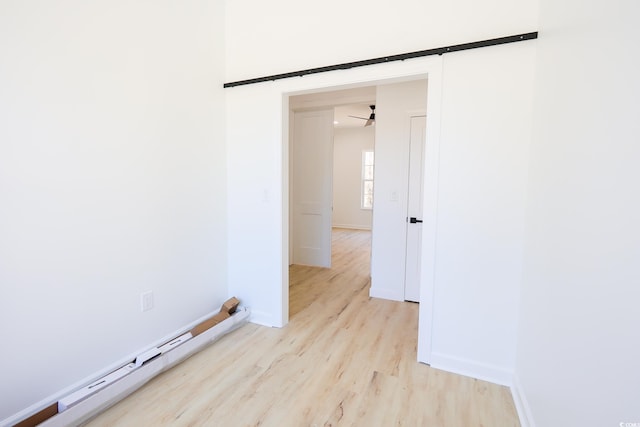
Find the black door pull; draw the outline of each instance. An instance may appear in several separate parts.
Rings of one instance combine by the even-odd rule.
[[[422,220],[418,220],[418,219],[414,217],[410,217],[409,220],[410,223],[423,223],[423,221]]]

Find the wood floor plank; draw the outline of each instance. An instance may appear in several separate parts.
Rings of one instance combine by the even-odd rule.
[[[296,426],[520,426],[509,390],[505,387],[444,372],[416,362],[418,323],[418,304],[373,299],[368,296],[370,283],[370,231],[333,229],[332,269],[293,265],[290,269],[290,324],[280,329],[248,324],[153,380],[129,397],[87,423],[90,427],[111,426]]]

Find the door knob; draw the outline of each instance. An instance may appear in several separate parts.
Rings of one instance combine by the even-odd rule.
[[[418,219],[414,217],[410,217],[409,220],[410,223],[422,223],[423,221]]]

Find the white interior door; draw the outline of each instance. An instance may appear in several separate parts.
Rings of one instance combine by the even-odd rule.
[[[423,180],[423,164],[426,133],[426,116],[416,116],[410,118],[410,143],[407,218],[407,236],[405,270],[405,300],[419,302],[420,298],[420,277],[422,232]]]
[[[332,164],[333,160],[333,123],[334,115],[332,110],[295,113],[292,149],[292,203],[293,207],[292,218],[292,259],[294,264],[329,267],[331,263]]]

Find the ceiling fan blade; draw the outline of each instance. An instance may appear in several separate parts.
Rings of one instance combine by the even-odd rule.
[[[356,116],[349,115],[348,117],[350,117],[364,120],[368,120],[368,118]]]
[[[375,124],[375,105],[370,105],[371,113],[365,124],[365,127],[370,126]]]

